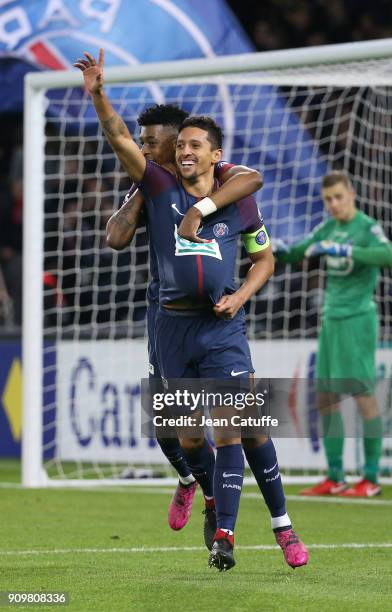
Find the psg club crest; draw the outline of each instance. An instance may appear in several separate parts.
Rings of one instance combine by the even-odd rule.
[[[255,239],[257,244],[258,244],[261,246],[265,244],[267,240],[267,236],[265,231],[264,230],[260,230]]]
[[[213,226],[213,232],[216,238],[221,238],[224,236],[228,235],[229,230],[227,225],[224,223],[218,223]]]

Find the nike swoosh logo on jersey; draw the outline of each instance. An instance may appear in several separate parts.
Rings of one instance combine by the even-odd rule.
[[[243,371],[241,371],[235,372],[233,369],[231,372],[231,376],[233,376],[234,377],[244,373],[245,373],[249,372],[247,370]]]
[[[238,477],[242,478],[243,476],[239,474],[231,473],[229,473],[223,472],[222,476],[224,477],[222,478],[234,477]]]
[[[186,215],[182,213],[178,210],[176,203],[173,203],[171,206],[179,215],[184,216]]]
[[[274,466],[272,468],[268,469],[264,469],[264,473],[266,474],[271,472],[277,467],[278,463],[276,462]]]

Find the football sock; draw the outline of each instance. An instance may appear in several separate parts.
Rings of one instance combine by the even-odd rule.
[[[224,531],[222,532],[229,534],[227,535],[233,536],[234,534],[235,533],[231,530],[227,529],[220,529],[220,531]]]
[[[255,448],[244,449],[246,458],[270,512],[272,518],[271,523],[273,529],[290,525],[290,520],[286,512],[285,499],[277,458],[276,451],[272,440],[270,438],[266,443]],[[278,520],[274,521],[275,517]]]
[[[344,426],[342,417],[340,411],[335,411],[322,417],[323,431],[323,439],[324,447],[328,464],[328,477],[335,482],[340,482],[344,481],[343,461],[344,431]]]
[[[180,483],[184,486],[188,486],[192,484],[196,481],[193,475],[191,474],[188,476],[184,477],[179,475],[179,479]]]
[[[214,494],[217,517],[217,529],[234,531],[236,521],[238,512],[244,473],[244,461],[241,444],[222,446],[217,449],[217,453],[214,476]]]
[[[215,458],[213,450],[205,439],[202,446],[189,450],[184,448],[184,453],[190,470],[200,486],[205,496],[213,498],[214,494],[213,489],[213,482],[215,462]]]
[[[156,438],[164,454],[170,463],[178,473],[180,479],[183,484],[189,484],[195,480],[193,479],[187,482],[182,481],[181,477],[187,478],[192,475],[183,451],[178,439],[174,438]]]
[[[273,530],[273,531],[278,532],[284,531],[292,528],[291,521],[288,514],[286,512],[284,515],[277,517],[271,517],[271,526]]]
[[[215,501],[213,497],[209,497],[204,495],[205,507],[207,509],[215,509]]]
[[[366,479],[376,484],[379,470],[379,465],[382,449],[383,425],[381,417],[379,416],[372,419],[366,420],[363,421],[363,430],[364,436],[363,440],[364,444],[364,454],[365,458],[364,475]]]

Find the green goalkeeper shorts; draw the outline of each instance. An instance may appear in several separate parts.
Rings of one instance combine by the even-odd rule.
[[[331,392],[339,394],[365,394],[370,395],[374,393],[376,372],[375,363],[375,356],[378,332],[378,322],[377,313],[373,310],[366,313],[343,319],[324,318],[320,332],[316,364],[317,390]]]

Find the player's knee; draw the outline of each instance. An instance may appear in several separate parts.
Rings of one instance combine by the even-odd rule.
[[[268,436],[260,435],[259,436],[255,436],[251,438],[243,438],[242,440],[242,444],[243,448],[247,450],[251,450],[263,445],[269,440]]]
[[[181,446],[184,450],[189,451],[195,450],[203,446],[204,442],[204,437],[190,438],[186,437],[188,438],[180,438],[180,442]]]
[[[364,420],[369,420],[380,416],[380,411],[377,400],[374,395],[356,395],[355,399],[357,407],[361,415]]]
[[[325,416],[340,409],[339,400],[339,396],[334,393],[318,393],[317,395],[316,402],[317,408],[321,416]]]
[[[226,438],[215,436],[215,444],[217,448],[219,448],[225,446],[241,444],[241,438],[239,437],[228,437]]]

